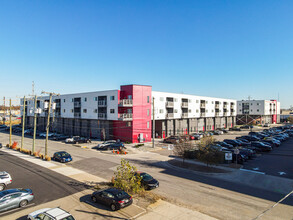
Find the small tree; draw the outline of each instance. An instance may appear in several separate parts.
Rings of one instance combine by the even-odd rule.
[[[182,158],[182,162],[184,165],[185,159],[186,157],[187,159],[189,155],[188,153],[193,150],[194,150],[194,146],[190,143],[181,141],[180,142],[174,145],[174,149],[173,150],[174,154]]]
[[[206,137],[201,140],[198,146],[198,150],[197,159],[202,162],[206,163],[207,167],[208,166],[213,164],[216,165],[220,163],[222,159],[222,155],[220,151],[217,148],[213,147],[215,141],[213,137]]]
[[[136,170],[137,171],[136,167],[130,164],[129,161],[125,160],[126,159],[121,159],[121,163],[120,166],[117,167],[117,171],[113,174],[115,174],[115,178],[113,179],[114,187],[120,188],[121,189],[129,193],[137,193],[143,190],[143,189],[141,186],[141,178],[139,175],[135,175]]]

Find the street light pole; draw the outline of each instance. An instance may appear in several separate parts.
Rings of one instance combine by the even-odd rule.
[[[153,118],[152,133],[153,133],[152,146],[154,149],[155,145],[155,113],[154,102],[155,98],[153,96],[153,100],[151,101],[153,101],[152,106],[153,104],[153,111],[152,109],[153,113]]]
[[[10,114],[10,118],[9,116],[10,120],[10,129],[9,142],[9,146],[11,146],[12,138],[12,117],[11,108],[12,110],[11,103],[11,98],[10,101],[10,109],[9,107],[10,111],[9,110]]]
[[[23,108],[22,123],[22,132],[21,147],[21,151],[23,147],[24,138],[24,134],[25,122],[25,115],[26,101],[25,97],[24,95],[23,102]]]
[[[34,103],[34,125],[33,138],[32,153],[33,155],[35,151],[35,146],[36,130],[36,126],[37,116],[36,118],[37,114],[37,108],[36,110],[37,104],[37,97],[35,94]]]
[[[54,94],[50,93],[49,103],[48,110],[47,124],[46,129],[46,134],[45,149],[45,156],[47,156],[48,152],[48,136],[49,132],[50,116],[50,109],[51,109],[52,95]]]

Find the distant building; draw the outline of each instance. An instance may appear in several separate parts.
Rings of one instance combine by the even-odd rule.
[[[173,135],[177,135],[186,134],[199,131],[208,131],[220,128],[228,128],[234,126],[236,122],[236,100],[172,93],[158,92],[152,91],[152,86],[138,85],[124,85],[118,90],[101,91],[54,96],[53,101],[55,108],[51,115],[51,123],[50,131],[71,135],[77,135],[102,139],[119,139],[123,141],[138,142],[151,141],[152,133],[152,110],[153,108],[152,101],[154,97],[155,132],[156,136],[165,137]],[[41,112],[37,113],[37,125],[39,130],[46,130],[47,114],[46,106],[50,97],[40,97],[36,104],[37,108],[45,109]],[[34,100],[27,100],[26,104],[26,127],[33,127],[34,105]]]
[[[280,103],[275,100],[244,100],[240,101],[237,101],[237,124],[263,124],[267,123],[272,124],[279,123],[280,121]]]
[[[290,116],[293,117],[293,110],[289,109],[281,109],[280,120],[281,122],[285,122]]]

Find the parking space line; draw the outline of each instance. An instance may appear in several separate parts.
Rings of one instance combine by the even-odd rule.
[[[13,209],[3,212],[0,213],[0,216],[4,216],[5,215],[19,210],[20,209],[24,209],[31,206],[35,205],[35,203],[30,203],[32,204],[28,204],[28,205],[24,207],[20,207],[15,209]]]
[[[262,172],[251,170],[241,168],[240,170],[250,172],[261,174],[265,174],[266,173]]]

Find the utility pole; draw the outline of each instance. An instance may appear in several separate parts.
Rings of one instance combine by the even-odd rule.
[[[6,116],[6,111],[5,100],[5,96],[3,99],[4,103],[4,108],[3,119],[3,123],[5,126]]]
[[[48,109],[47,125],[46,128],[46,134],[45,149],[45,156],[49,155],[48,154],[48,136],[49,132],[50,118],[51,106],[52,100],[52,96],[54,95],[58,95],[59,97],[59,94],[57,94],[50,92],[51,93],[42,91],[42,94],[48,94],[50,95]]]
[[[37,97],[35,94],[34,103],[34,124],[33,139],[32,154],[34,154],[35,150],[35,146],[36,130],[36,126],[37,116],[36,118],[37,114],[37,108],[36,110],[37,104]]]
[[[24,95],[23,102],[23,108],[22,123],[22,132],[21,147],[21,151],[23,147],[24,136],[25,122],[25,115],[26,101],[25,97]]]
[[[155,145],[155,113],[154,102],[155,98],[153,96],[153,100],[151,101],[153,101],[152,106],[153,104],[153,111],[152,109],[153,113],[153,120],[152,133],[153,133],[152,146],[154,149]]]
[[[11,98],[10,100],[10,129],[9,142],[9,146],[11,146],[11,145],[12,140],[11,142],[12,135],[12,117],[11,108],[12,110],[11,102]]]

